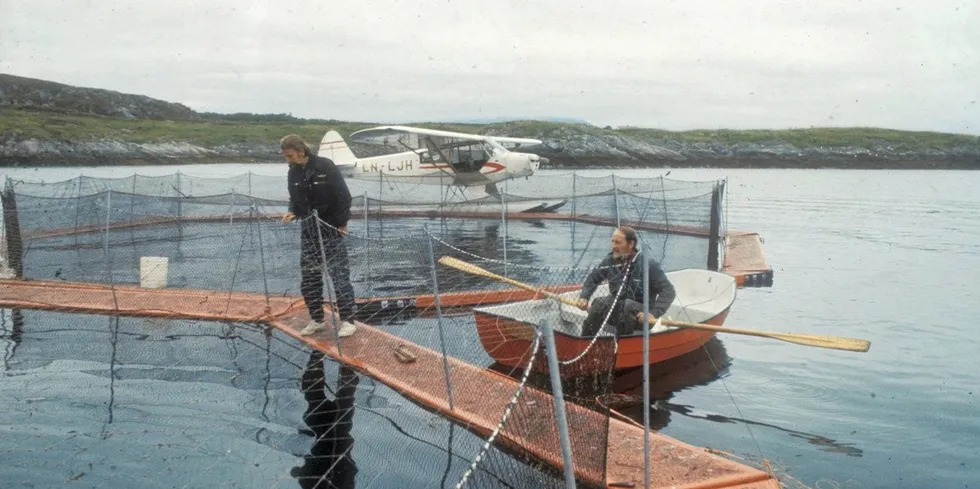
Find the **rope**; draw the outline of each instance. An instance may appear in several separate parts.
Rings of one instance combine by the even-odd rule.
[[[541,331],[536,331],[535,341],[532,347],[532,353],[524,372],[522,379],[516,392],[509,402],[499,423],[482,447],[480,452],[474,460],[459,482],[455,487],[457,489],[463,487],[483,458],[490,446],[494,441],[505,424],[518,400],[523,392],[537,354],[540,348]]]

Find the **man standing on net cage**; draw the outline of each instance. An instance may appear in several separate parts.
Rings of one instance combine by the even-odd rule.
[[[638,237],[636,231],[628,226],[620,226],[611,235],[611,251],[589,275],[585,281],[577,303],[580,308],[589,312],[583,324],[582,336],[594,336],[599,330],[608,316],[609,324],[616,326],[617,336],[628,335],[641,328],[644,322],[643,311],[644,294],[649,294],[650,322],[655,321],[667,312],[676,295],[675,289],[658,263],[648,256],[649,274],[649,287],[645,292],[643,284],[642,256],[637,250]],[[609,281],[609,295],[597,297],[589,308],[589,299],[601,283]]]
[[[300,135],[290,134],[280,140],[280,151],[289,164],[287,180],[290,200],[289,209],[282,217],[283,222],[289,222],[297,218],[301,219],[301,242],[300,255],[301,277],[301,292],[312,320],[300,331],[304,335],[310,335],[324,329],[323,271],[322,266],[325,261],[337,297],[336,312],[340,318],[339,337],[351,336],[357,329],[350,320],[353,313],[355,298],[350,278],[349,261],[345,242],[352,198],[346,183],[340,171],[330,159],[314,155]],[[320,225],[317,218],[325,223]]]

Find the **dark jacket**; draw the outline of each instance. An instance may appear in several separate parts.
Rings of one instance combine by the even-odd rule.
[[[288,210],[301,219],[310,216],[315,208],[321,220],[335,227],[344,227],[350,219],[351,195],[344,178],[334,163],[328,158],[311,155],[308,163],[304,166],[290,164],[287,177],[290,202]]]
[[[611,251],[585,280],[580,296],[588,300],[601,283],[608,281],[610,293],[615,297],[624,281],[623,273],[629,265],[629,272],[626,278],[626,285],[621,297],[632,299],[638,302],[643,303],[643,284],[642,255],[638,253],[632,264],[625,259],[614,261]],[[675,289],[657,262],[649,258],[649,277],[650,313],[659,319],[665,313],[676,296]]]

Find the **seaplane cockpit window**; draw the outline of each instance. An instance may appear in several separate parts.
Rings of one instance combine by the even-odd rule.
[[[457,167],[458,171],[477,171],[488,161],[490,156],[482,143],[475,143],[464,145],[456,146],[452,148],[448,155],[453,165]]]

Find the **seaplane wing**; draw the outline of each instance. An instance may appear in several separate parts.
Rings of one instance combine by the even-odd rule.
[[[520,147],[539,145],[544,144],[541,140],[526,138],[503,137],[491,136],[492,139],[503,146],[508,149],[514,149]]]
[[[490,136],[405,126],[382,126],[353,132],[349,138],[354,142],[369,144],[389,146],[398,145],[415,149],[422,149],[426,145],[420,141],[427,139],[440,146],[456,143],[468,142],[485,142],[492,141],[507,149],[525,146],[539,145],[543,142],[537,139]]]

